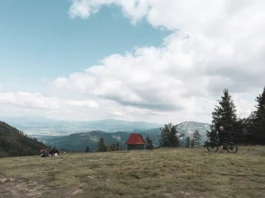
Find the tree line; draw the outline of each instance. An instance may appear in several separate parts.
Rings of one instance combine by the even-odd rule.
[[[216,131],[218,130],[220,126],[223,126],[224,128],[229,134],[231,138],[235,143],[248,144],[252,144],[265,145],[265,86],[261,95],[260,93],[256,98],[257,105],[255,106],[255,110],[251,112],[249,116],[245,118],[239,118],[236,113],[236,105],[235,105],[231,95],[229,93],[228,89],[223,90],[223,95],[219,101],[212,114],[212,121],[211,130],[207,132],[207,136],[211,139],[216,135]]]
[[[222,97],[221,95],[221,100],[218,100],[218,105],[216,105],[212,114],[212,123],[210,127],[210,131],[207,131],[207,136],[209,139],[213,139],[218,131],[220,126],[223,126],[228,133],[230,137],[230,139],[236,143],[247,144],[261,145],[265,145],[265,86],[262,93],[256,97],[257,106],[255,106],[255,110],[251,112],[249,116],[245,118],[238,118],[237,113],[236,106],[228,89],[224,89]],[[161,133],[160,146],[165,147],[196,147],[200,146],[200,135],[198,131],[194,132],[191,137],[187,137],[185,145],[181,145],[179,138],[180,136],[177,130],[177,126],[175,126],[170,123],[165,125],[165,127],[161,129]]]
[[[108,145],[105,145],[104,139],[102,136],[100,139],[99,137],[98,145],[95,151],[98,152],[116,151],[118,151],[122,148],[120,148],[120,144],[119,142]],[[88,145],[87,146],[85,149],[85,152],[90,152],[90,149]]]
[[[214,138],[220,126],[223,126],[225,130],[229,133],[231,140],[236,143],[247,144],[254,144],[265,145],[265,86],[263,92],[256,97],[257,106],[255,106],[255,110],[251,112],[249,116],[245,118],[238,118],[237,113],[236,106],[228,89],[224,89],[223,94],[214,109],[212,113],[212,122],[210,126],[210,131],[207,131],[206,136],[210,139]],[[158,148],[163,147],[181,147],[192,148],[201,146],[201,136],[198,130],[194,131],[191,136],[186,138],[186,141],[179,141],[182,136],[177,129],[177,125],[172,125],[170,122],[160,129],[161,133]],[[99,139],[97,151],[100,152],[113,151],[117,151],[121,149],[119,143],[116,143],[106,146],[103,137]],[[151,139],[148,135],[145,140],[146,143],[145,148],[148,149],[154,149],[154,147]],[[85,151],[89,153],[89,149],[88,145]]]

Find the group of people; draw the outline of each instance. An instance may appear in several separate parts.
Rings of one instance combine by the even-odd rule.
[[[54,147],[49,153],[48,151],[48,147],[45,146],[44,148],[40,150],[40,156],[43,157],[44,157],[59,156],[59,151]]]

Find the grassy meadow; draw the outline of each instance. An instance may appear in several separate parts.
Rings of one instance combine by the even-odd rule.
[[[241,146],[237,154],[223,153],[209,153],[206,148],[196,149],[160,149],[149,151],[128,151],[100,153],[84,153],[62,154],[58,157],[42,158],[38,156],[30,157],[24,157],[4,158],[0,159],[0,197],[6,198],[11,197],[45,197],[50,198],[65,197],[92,197],[111,197],[115,198],[124,197],[160,197],[171,198],[175,197],[192,198],[236,197],[240,198],[249,197],[265,197],[265,147],[245,147]]]

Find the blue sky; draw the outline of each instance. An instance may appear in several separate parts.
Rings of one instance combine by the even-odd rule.
[[[265,70],[265,2],[261,0],[254,0],[249,3],[245,1],[215,0],[167,0],[163,1],[151,0],[53,0],[37,1],[1,0],[0,5],[0,116],[44,116],[55,119],[80,120],[91,120],[109,118],[137,121],[149,121],[162,123],[169,122],[177,123],[188,120],[211,122],[211,114],[224,89],[228,88],[232,95],[238,110],[239,117],[246,117],[254,109],[256,96],[261,92],[265,82],[264,74]]]
[[[75,72],[82,71],[90,66],[98,63],[98,61],[111,54],[119,53],[123,54],[127,51],[133,51],[135,46],[159,46],[168,32],[154,28],[143,20],[134,26],[123,15],[121,11],[118,7],[114,6],[103,7],[99,13],[93,16],[88,20],[71,19],[68,15],[68,10],[70,5],[70,1],[63,0],[57,1],[52,0],[42,1],[30,0],[26,1],[8,0],[3,0],[0,3],[0,67],[1,71],[0,76],[1,80],[12,90],[21,89],[25,91],[37,91],[40,87],[34,87],[35,82],[45,79],[51,79],[60,76],[65,76]]]

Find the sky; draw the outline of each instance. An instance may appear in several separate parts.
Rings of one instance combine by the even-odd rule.
[[[34,1],[1,0],[0,5],[0,116],[43,116],[55,119],[78,120],[119,119],[133,121],[145,121],[163,123],[170,122],[177,123],[189,120],[211,123],[211,114],[224,89],[228,88],[236,105],[238,117],[247,117],[256,106],[255,98],[262,92],[265,82],[265,2],[261,0],[214,0],[163,0],[58,0]]]

